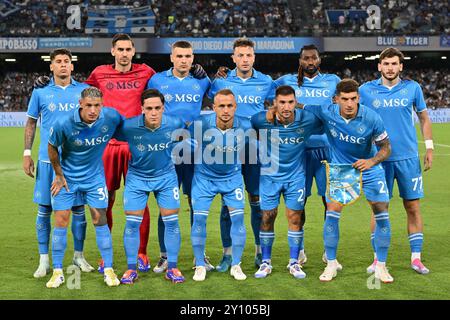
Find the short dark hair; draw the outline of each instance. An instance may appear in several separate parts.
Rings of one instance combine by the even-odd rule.
[[[308,50],[316,50],[318,54],[320,54],[319,50],[314,44],[311,44],[303,46],[300,50],[300,58],[301,56],[303,52],[303,51]]]
[[[144,105],[144,101],[147,99],[156,97],[160,98],[160,99],[163,105],[165,103],[165,99],[163,94],[159,91],[156,89],[148,89],[144,91],[141,96],[141,105]]]
[[[281,85],[283,86],[280,86],[276,89],[275,96],[276,97],[280,95],[286,96],[292,94],[295,96],[295,91],[291,86],[285,85]]]
[[[185,49],[192,48],[192,44],[190,42],[183,40],[179,40],[181,41],[177,41],[171,45],[172,49],[172,50],[176,48],[181,48]]]
[[[72,55],[70,50],[65,48],[56,48],[58,49],[54,49],[50,54],[50,60],[53,61],[57,55],[67,55],[72,61]]]
[[[380,54],[379,61],[380,64],[384,58],[391,58],[396,56],[400,58],[399,59],[400,63],[403,63],[404,59],[404,55],[403,54],[400,50],[392,47],[384,49]]]
[[[122,33],[118,33],[113,36],[112,43],[112,47],[114,47],[118,40],[119,41],[131,41],[133,47],[134,47],[134,43],[132,39],[128,34]]]
[[[240,39],[236,39],[233,44],[233,50],[238,47],[250,47],[254,49],[255,45],[255,43],[251,40],[247,38],[238,38]]]
[[[215,95],[215,96],[220,95],[233,95],[231,96],[235,97],[234,93],[229,89],[222,89],[218,91]]]
[[[347,78],[342,80],[337,84],[336,89],[336,94],[338,95],[341,93],[346,93],[357,92],[358,94],[359,86],[358,82],[352,79]]]

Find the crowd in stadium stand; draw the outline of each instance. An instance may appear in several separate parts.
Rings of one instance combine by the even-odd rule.
[[[232,0],[212,1],[190,0],[154,0],[153,4],[155,8],[154,11],[157,17],[157,34],[163,36],[208,36],[212,35],[217,36],[232,36],[239,37],[244,35],[251,36],[287,36],[294,35],[295,30],[291,11],[286,0],[260,0],[254,1]]]
[[[433,109],[450,106],[450,88],[449,69],[443,69],[439,70],[433,69],[417,69],[415,70],[409,70],[402,73],[402,78],[410,78],[419,82],[423,90],[428,108]],[[26,111],[29,97],[31,96],[32,86],[34,81],[38,75],[37,73],[30,73],[10,72],[0,76],[0,112],[5,111]],[[379,73],[374,71],[360,70],[353,71],[346,69],[336,73],[342,78],[350,77],[356,80],[361,84],[367,81],[379,78]],[[74,73],[74,78],[79,81],[83,81],[87,78],[88,74],[82,73]],[[275,79],[282,75],[281,73],[275,73],[270,75]]]
[[[245,36],[252,37],[256,36],[335,35],[363,34],[368,32],[365,21],[366,17],[358,14],[351,19],[344,14],[338,16],[330,29],[327,9],[343,9],[366,10],[369,5],[377,4],[381,10],[381,28],[378,32],[393,34],[415,33],[424,34],[437,34],[450,32],[448,2],[436,0],[390,0],[386,1],[378,0],[303,0],[294,5],[295,1],[279,0],[213,0],[209,1],[197,0],[132,0],[126,1],[104,0],[61,0],[53,1],[47,0],[39,1],[23,0],[21,1],[3,1],[0,5],[0,10],[3,14],[0,23],[0,36],[79,36],[84,34],[83,28],[86,24],[88,7],[102,5],[114,5],[138,7],[150,4],[156,16],[155,36],[169,37],[178,36],[230,36],[234,37]],[[73,4],[80,4],[82,23],[82,29],[69,30],[65,24],[69,15],[66,11],[67,7]]]
[[[381,28],[380,33],[399,34],[438,34],[450,32],[449,21],[448,1],[430,0],[423,1],[415,0],[390,0],[386,1],[380,0],[347,0],[343,1],[339,0],[312,0],[312,24],[316,33],[321,33],[331,35],[364,33],[368,31],[364,18],[360,18],[350,19],[344,15],[339,16],[334,29],[327,28],[329,21],[329,17],[327,17],[327,10],[346,9],[361,9],[365,10],[371,5],[376,5],[380,7]]]

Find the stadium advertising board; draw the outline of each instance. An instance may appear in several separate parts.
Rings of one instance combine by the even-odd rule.
[[[78,38],[74,37],[69,37],[71,38],[39,38],[38,41],[38,47],[41,48],[58,48],[65,47],[63,48],[84,47],[92,47],[93,45],[93,39],[89,37],[82,37]]]
[[[430,44],[429,37],[427,36],[381,36],[377,37],[377,45],[380,46],[427,46]]]
[[[148,40],[148,53],[159,54],[170,54],[171,46],[174,42],[181,40],[186,40],[192,43],[195,54],[217,54],[232,53],[234,38],[152,38]],[[303,46],[309,44],[315,44],[321,51],[323,48],[323,43],[321,39],[309,37],[295,37],[291,38],[252,38],[256,46],[255,48],[257,53],[298,53]]]
[[[38,49],[38,38],[16,38],[12,37],[10,38],[0,38],[0,50],[10,51],[23,50],[34,50]]]

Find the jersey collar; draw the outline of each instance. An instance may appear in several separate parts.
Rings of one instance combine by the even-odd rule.
[[[160,126],[158,128],[152,129],[146,127],[145,124],[145,116],[143,113],[142,115],[138,117],[138,126],[142,128],[145,128],[151,131],[155,131],[157,130],[167,123],[167,121],[165,115],[163,114]]]
[[[171,68],[170,69],[166,71],[166,76],[169,77],[175,77],[173,73],[173,67]],[[193,78],[193,75],[189,72],[187,77],[185,78]]]
[[[80,83],[79,82],[75,81],[72,76],[71,79],[69,86],[76,86]],[[53,75],[50,79],[49,86],[58,86],[55,83]]]
[[[387,89],[391,89],[396,87],[400,85],[403,81],[400,77],[399,80],[399,82],[394,86],[390,88],[384,85],[383,85],[382,81],[382,77],[378,78],[380,79],[375,80],[375,83],[378,85],[385,87]]]
[[[231,71],[229,75],[230,77],[241,78],[237,76],[237,68],[236,68],[232,70]],[[258,77],[257,72],[253,67],[252,69],[252,74],[250,78],[254,78],[257,79]]]

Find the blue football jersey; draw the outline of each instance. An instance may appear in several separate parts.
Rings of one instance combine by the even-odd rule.
[[[273,124],[266,120],[266,110],[256,114],[251,119],[252,125],[259,133],[259,140],[260,154],[264,157],[260,157],[261,167],[261,175],[265,174],[278,181],[292,181],[304,174],[304,159],[305,141],[313,134],[319,132],[323,132],[321,121],[312,113],[296,109],[294,121],[287,125],[283,125],[276,120]]]
[[[128,174],[135,176],[142,180],[153,180],[169,172],[174,169],[172,154],[173,147],[176,141],[172,140],[172,133],[178,129],[185,129],[185,123],[179,118],[170,116],[163,114],[160,127],[153,130],[145,126],[145,116],[141,115],[127,119],[119,126],[114,137],[119,140],[128,142],[132,157],[129,163]]]
[[[55,85],[53,77],[47,86],[41,88],[37,88],[33,90],[28,106],[27,116],[34,119],[40,119],[41,123],[40,130],[40,142],[38,160],[45,162],[50,162],[48,155],[48,142],[50,129],[59,118],[79,107],[79,101],[81,93],[88,85],[76,81],[72,79],[70,85],[63,87]]]
[[[179,78],[173,75],[173,68],[156,74],[150,78],[147,85],[147,89],[151,88],[156,89],[164,95],[165,101],[165,114],[181,118],[185,122],[191,122],[199,117],[201,109],[203,98],[210,86],[210,79],[207,77],[203,79],[196,79],[190,74],[184,78]]]
[[[301,87],[298,86],[297,74],[287,74],[275,80],[276,87],[283,85],[288,85],[295,89],[296,98],[298,103],[314,105],[327,105],[333,103],[333,97],[335,94],[336,86],[341,80],[336,74],[326,74],[318,73],[318,75],[311,79],[307,77],[303,77],[303,83]],[[312,135],[306,142],[306,149],[329,146],[325,133],[320,135]]]
[[[340,114],[340,108],[338,104],[331,104],[327,106],[323,105],[321,106],[305,105],[305,110],[310,111],[316,115],[321,119],[331,147],[332,162],[342,164],[350,164],[355,162],[360,159],[368,159],[373,157],[377,152],[374,142],[383,140],[388,137],[383,122],[378,114],[372,110],[360,104],[355,118],[350,120],[344,119]],[[379,164],[362,173],[365,175],[376,170],[383,170],[381,164]]]
[[[380,79],[371,81],[364,84],[360,87],[360,102],[376,111],[382,119],[388,133],[392,147],[392,152],[390,156],[386,161],[394,161],[412,158],[418,156],[418,151],[416,131],[414,125],[413,111],[422,112],[427,109],[423,93],[420,86],[417,82],[410,80],[401,80],[398,84],[391,88],[385,87]]]
[[[80,183],[90,179],[93,176],[97,174],[104,174],[102,156],[105,148],[109,141],[113,136],[117,127],[122,123],[123,118],[115,109],[103,107],[98,118],[93,124],[89,125],[83,122],[80,117],[78,108],[60,119],[50,128],[49,143],[56,147],[60,147],[60,158],[61,164],[66,180],[71,182]]]
[[[208,93],[209,98],[212,100],[217,92],[223,89],[229,89],[234,93],[237,105],[236,115],[249,118],[255,114],[265,109],[264,102],[266,100],[270,101],[274,99],[275,91],[275,84],[271,77],[253,69],[253,73],[251,77],[247,79],[243,79],[237,76],[236,69],[229,71],[227,78],[217,78],[212,82],[211,87]]]
[[[199,174],[208,178],[217,181],[229,180],[237,175],[241,175],[241,167],[243,160],[246,144],[249,140],[249,129],[254,132],[251,128],[251,124],[249,119],[244,117],[235,116],[232,128],[225,131],[218,129],[216,123],[216,113],[201,115],[199,119],[193,122],[189,127],[191,138],[196,146],[194,157],[194,174]],[[255,140],[257,135],[254,135]]]

